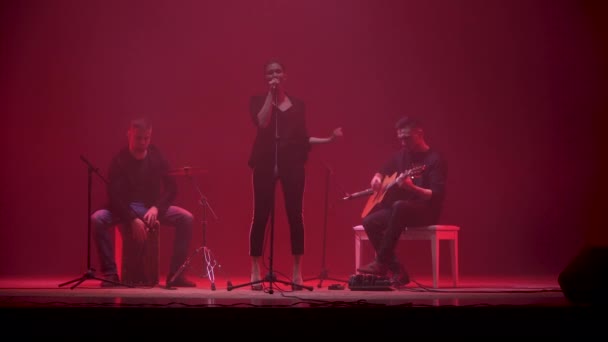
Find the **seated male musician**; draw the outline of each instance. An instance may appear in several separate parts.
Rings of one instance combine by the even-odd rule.
[[[112,287],[120,285],[114,253],[115,247],[112,232],[115,224],[124,223],[124,229],[121,233],[130,234],[140,247],[147,236],[146,228],[164,224],[175,228],[173,252],[166,284],[167,287],[195,287],[196,283],[187,279],[183,273],[173,279],[186,259],[192,235],[193,216],[189,211],[173,204],[177,194],[177,187],[174,177],[169,175],[169,164],[158,148],[151,144],[152,126],[150,122],[144,119],[136,119],[131,121],[127,134],[128,145],[122,148],[113,158],[109,170],[109,183],[107,187],[109,202],[105,207],[94,212],[91,216],[94,237],[100,261],[100,267],[106,281],[101,282],[101,287]]]
[[[363,226],[376,253],[376,260],[358,269],[358,272],[386,276],[390,271],[392,278],[393,284],[397,286],[404,286],[410,282],[409,276],[405,269],[395,255],[395,248],[401,234],[405,227],[436,224],[440,214],[445,192],[447,173],[447,164],[440,153],[430,147],[425,140],[423,128],[418,120],[404,116],[396,124],[397,138],[401,141],[402,148],[389,159],[372,178],[371,186],[375,194],[384,196],[371,196],[363,213]],[[375,198],[382,197],[378,203],[374,203]],[[417,174],[413,170],[423,170]],[[394,186],[386,187],[391,182]]]

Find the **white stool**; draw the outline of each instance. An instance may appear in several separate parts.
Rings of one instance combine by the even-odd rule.
[[[399,240],[430,240],[431,244],[432,262],[433,288],[438,288],[440,240],[448,240],[450,244],[451,263],[453,286],[457,288],[459,275],[458,266],[458,233],[460,229],[458,226],[448,225],[432,225],[428,226],[412,227],[405,228]],[[360,245],[362,240],[369,240],[369,239],[362,225],[353,227],[355,234],[355,272],[360,266]]]

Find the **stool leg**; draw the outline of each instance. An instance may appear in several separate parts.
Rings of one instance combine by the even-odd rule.
[[[456,238],[450,241],[451,264],[452,271],[453,287],[458,287],[459,277],[459,272],[458,265],[459,267],[458,252],[458,241],[457,236]]]
[[[114,230],[115,252],[115,261],[117,268],[117,273],[121,281],[123,278],[122,270],[123,258],[123,243],[122,234],[117,225]]]
[[[359,273],[357,271],[357,270],[360,266],[360,249],[361,239],[359,235],[357,234],[355,234],[355,274]]]
[[[432,266],[433,286],[433,288],[438,288],[439,266],[439,259],[440,261],[439,255],[440,257],[439,241],[436,235],[434,235],[431,239]]]

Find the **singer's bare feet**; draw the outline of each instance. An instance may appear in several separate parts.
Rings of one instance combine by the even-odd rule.
[[[251,282],[253,282],[261,280],[260,271],[259,273],[259,268],[255,267],[252,268],[251,277]]]
[[[304,289],[299,285],[303,285],[303,279],[301,273],[296,274],[294,273],[293,277],[293,281],[292,281],[294,285],[292,285],[292,290],[297,291]]]
[[[251,287],[252,291],[262,291],[263,289],[263,284],[260,282],[259,282],[261,279],[259,272],[259,270],[255,271],[252,271],[251,278],[251,283],[252,283]]]
[[[251,283],[257,282],[261,280],[259,265],[259,257],[252,257],[251,264],[252,267],[251,272]],[[255,283],[257,284],[252,284],[252,290],[257,291],[259,291],[263,289],[263,285],[260,283]]]
[[[292,282],[297,285],[303,285],[303,279],[299,265],[295,267],[294,268],[293,273]],[[301,287],[297,286],[293,286],[294,290],[301,289]]]
[[[294,255],[293,269],[293,273],[292,281],[294,284],[301,285],[303,284],[303,279],[301,269],[302,255]],[[298,286],[293,286],[294,290],[298,289],[302,289]]]

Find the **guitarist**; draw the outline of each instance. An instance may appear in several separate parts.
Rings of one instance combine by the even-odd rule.
[[[445,192],[447,172],[447,164],[439,152],[430,147],[425,139],[423,128],[418,120],[408,117],[402,117],[395,125],[397,136],[403,147],[387,161],[372,178],[371,187],[377,193],[383,190],[383,181],[387,177],[397,174],[396,183],[387,191],[383,198],[363,219],[362,224],[377,255],[376,260],[358,269],[357,272],[385,276],[390,272],[394,283],[400,287],[410,282],[408,274],[396,257],[394,251],[400,235],[406,226],[432,225],[437,223],[440,214]],[[422,173],[413,177],[403,177],[403,172],[417,166],[424,166]]]

